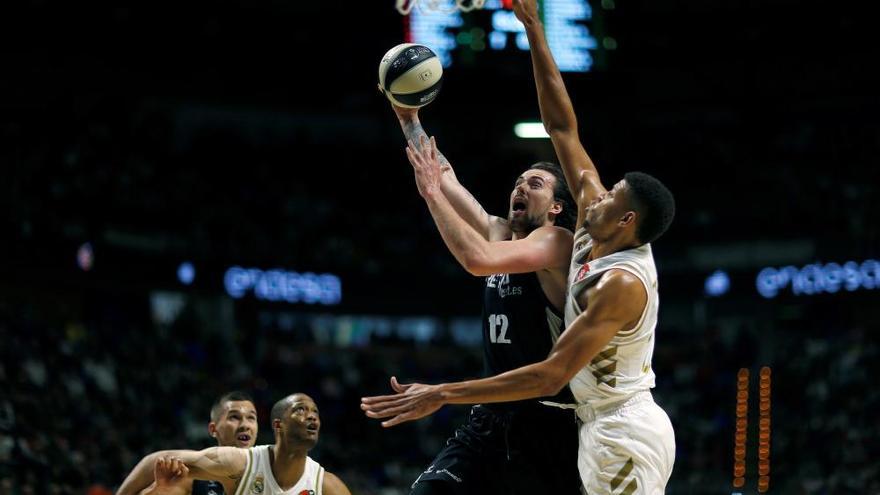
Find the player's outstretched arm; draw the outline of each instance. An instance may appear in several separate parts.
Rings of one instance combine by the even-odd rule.
[[[159,459],[166,458],[177,459],[187,467],[191,478],[221,481],[240,478],[247,465],[248,459],[248,450],[231,447],[213,447],[201,451],[185,450],[171,450],[155,452],[143,458],[123,482],[118,491],[117,495],[136,495],[155,482],[155,466]]]
[[[414,169],[417,186],[428,207],[442,237],[449,250],[470,274],[482,276],[498,273],[524,273],[553,268],[566,267],[570,261],[572,234],[566,229],[553,226],[540,227],[523,239],[492,242],[482,236],[456,213],[449,200],[441,191],[441,174],[440,155],[433,137],[429,140],[422,137],[419,149],[412,142],[407,148],[407,155]]]
[[[510,238],[510,231],[507,220],[496,216],[490,215],[473,195],[458,181],[451,164],[445,156],[438,151],[438,157],[441,168],[441,189],[457,213],[472,227],[487,240],[497,240]],[[392,108],[397,116],[404,135],[408,142],[414,143],[418,150],[422,139],[428,137],[420,122],[417,109],[402,108],[392,104]]]
[[[400,384],[392,376],[392,387],[398,394],[363,398],[361,407],[371,419],[391,418],[381,424],[386,427],[428,416],[446,404],[471,404],[515,401],[555,395],[599,352],[604,348],[617,332],[632,328],[638,323],[647,302],[647,293],[642,283],[636,276],[621,270],[609,270],[595,287],[589,289],[589,307],[563,333],[545,360],[488,378],[440,385]]]
[[[566,179],[572,194],[580,207],[578,225],[582,224],[583,209],[593,199],[606,191],[601,183],[597,169],[581,143],[578,132],[575,112],[560,72],[554,60],[545,36],[537,8],[537,0],[512,0],[515,14],[525,27],[529,42],[541,116],[546,130],[550,136],[556,152],[566,175]]]
[[[323,493],[327,495],[351,495],[350,491],[343,481],[337,476],[332,473],[325,471],[323,483]]]

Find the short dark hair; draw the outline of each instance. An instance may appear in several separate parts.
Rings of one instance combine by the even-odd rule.
[[[631,200],[631,205],[636,211],[640,219],[636,228],[636,235],[639,241],[646,244],[652,242],[658,238],[668,229],[675,215],[675,203],[674,196],[663,183],[651,175],[641,172],[628,172],[624,178],[628,187],[628,196]]]
[[[270,413],[270,420],[274,427],[274,421],[277,419],[282,420],[286,414],[287,409],[290,407],[293,402],[293,397],[298,394],[291,394],[277,401],[273,406]]]
[[[570,193],[564,173],[562,169],[558,164],[550,162],[537,162],[529,168],[545,171],[550,173],[555,177],[554,196],[554,200],[562,203],[562,211],[554,218],[554,224],[574,232],[577,215],[577,206]]]
[[[254,403],[252,396],[245,392],[241,391],[233,391],[226,393],[219,397],[212,406],[211,411],[211,421],[215,422],[218,421],[222,413],[225,403],[231,401],[247,401]]]

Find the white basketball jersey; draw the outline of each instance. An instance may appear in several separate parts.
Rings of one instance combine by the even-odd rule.
[[[578,403],[596,405],[621,399],[640,391],[655,387],[655,376],[651,367],[659,304],[657,275],[650,244],[614,253],[585,263],[592,247],[592,239],[584,228],[579,228],[574,239],[574,247],[568,280],[569,286],[565,309],[565,322],[567,328],[583,311],[576,298],[598,281],[602,274],[612,269],[626,270],[639,278],[646,288],[647,304],[639,321],[634,328],[618,332],[600,353],[570,381],[570,387]]]
[[[324,469],[315,461],[309,457],[306,458],[306,464],[303,474],[297,483],[288,490],[282,490],[274,478],[271,467],[269,445],[263,445],[248,449],[248,459],[245,473],[238,486],[234,495],[321,495],[324,475]]]

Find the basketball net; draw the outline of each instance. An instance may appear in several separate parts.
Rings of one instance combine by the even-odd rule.
[[[481,9],[484,5],[486,0],[453,0],[453,6],[450,8],[444,8],[443,4],[446,4],[448,0],[396,0],[396,8],[401,15],[408,15],[414,7],[419,6],[421,10],[438,11],[446,13],[450,13],[459,10],[463,12],[468,12],[475,9]]]

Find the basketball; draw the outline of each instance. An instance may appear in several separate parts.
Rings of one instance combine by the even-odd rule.
[[[382,58],[379,67],[379,89],[396,105],[407,108],[418,108],[428,104],[436,98],[442,85],[442,75],[443,71],[441,63],[435,52],[426,46],[412,43],[404,43],[391,48]]]

